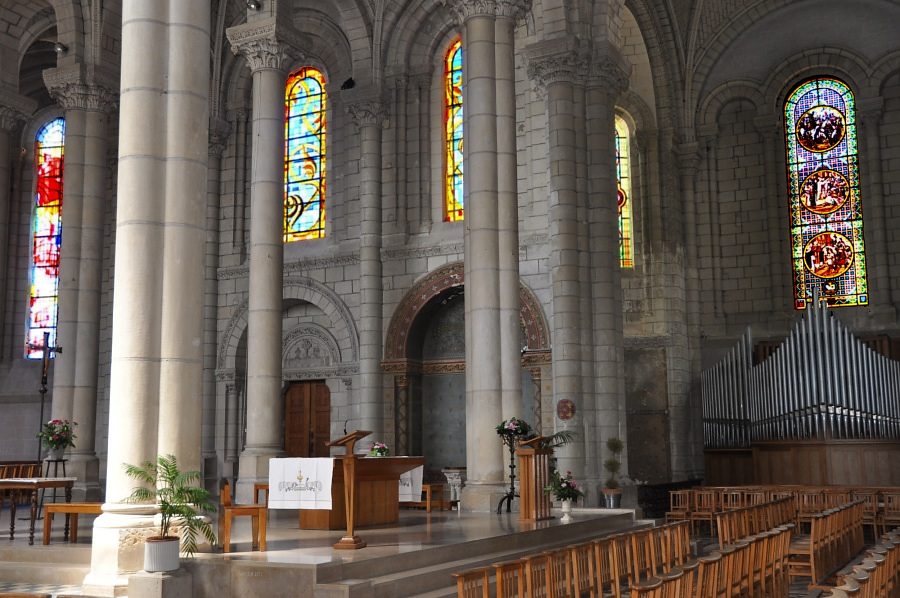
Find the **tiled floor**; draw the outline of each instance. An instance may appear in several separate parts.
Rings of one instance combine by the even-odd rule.
[[[16,583],[0,582],[0,592],[14,592],[41,595],[46,595],[57,596],[63,594],[67,596],[74,596],[81,595],[81,587],[77,585],[30,584],[24,583]]]

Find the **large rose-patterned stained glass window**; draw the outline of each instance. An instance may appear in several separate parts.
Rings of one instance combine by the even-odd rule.
[[[785,106],[787,160],[791,211],[790,215],[794,304],[796,309],[806,309],[817,290],[820,298],[830,306],[867,305],[868,298],[857,146],[856,109],[853,93],[844,82],[831,78],[817,78],[799,85],[787,99]]]
[[[35,176],[34,207],[32,221],[32,264],[30,274],[29,304],[25,351],[26,359],[42,359],[45,333],[49,333],[50,346],[56,346],[56,339],[58,315],[58,295],[61,237],[61,215],[63,200],[63,185],[65,122],[63,118],[56,118],[40,128],[35,137]]]
[[[286,87],[285,102],[285,146],[284,243],[325,237],[326,181],[326,146],[327,124],[326,118],[327,98],[324,74],[316,68],[305,67],[289,75]]]
[[[615,138],[617,193],[618,225],[620,261],[621,268],[634,268],[634,259],[632,221],[632,196],[630,152],[630,137],[628,125],[623,118],[617,115],[615,119]]]
[[[444,123],[446,150],[445,155],[445,199],[444,220],[449,221],[464,220],[463,152],[463,56],[461,41],[458,37],[451,45],[445,58],[444,67]]]

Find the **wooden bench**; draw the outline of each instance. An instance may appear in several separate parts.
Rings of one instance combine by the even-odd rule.
[[[52,520],[55,513],[62,513],[66,515],[66,521],[64,529],[64,540],[74,543],[77,543],[78,527],[78,518],[79,514],[84,514],[99,515],[101,512],[101,507],[102,503],[97,502],[95,503],[47,503],[44,508],[43,545],[50,544]]]

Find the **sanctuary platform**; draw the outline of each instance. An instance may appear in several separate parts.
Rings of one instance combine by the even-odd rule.
[[[235,526],[231,553],[212,552],[183,560],[183,566],[193,577],[192,596],[200,598],[307,596],[321,598],[455,597],[452,572],[514,558],[545,549],[574,543],[649,524],[635,520],[633,510],[575,509],[573,523],[561,524],[556,510],[554,519],[533,523],[519,523],[517,514],[402,511],[399,524],[358,530],[368,547],[354,551],[336,551],[331,546],[341,537],[339,532],[323,530],[299,530],[295,511],[270,511],[267,553],[251,552],[249,521]],[[79,544],[64,544],[61,526],[55,526],[51,546],[28,546],[24,535],[10,542],[7,535],[0,537],[0,591],[38,591],[59,596],[81,596],[81,583],[90,567],[91,521],[79,524]],[[8,528],[8,509],[0,517],[0,530]]]

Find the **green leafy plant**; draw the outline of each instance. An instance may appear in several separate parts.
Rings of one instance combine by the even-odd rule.
[[[209,492],[200,486],[201,474],[197,471],[181,472],[174,455],[158,455],[156,463],[148,461],[139,466],[124,463],[125,474],[143,484],[135,488],[126,502],[157,504],[161,515],[160,538],[178,537],[170,534],[170,529],[175,525],[180,526],[182,550],[190,557],[196,552],[198,536],[202,534],[211,544],[215,544],[216,537],[208,521],[202,518],[202,513],[215,511],[215,506],[210,499]]]
[[[620,487],[617,476],[621,468],[621,463],[619,459],[619,455],[624,448],[624,444],[620,438],[612,437],[606,441],[606,447],[612,456],[604,461],[604,469],[608,472],[609,476],[605,482],[605,488],[613,490]]]

